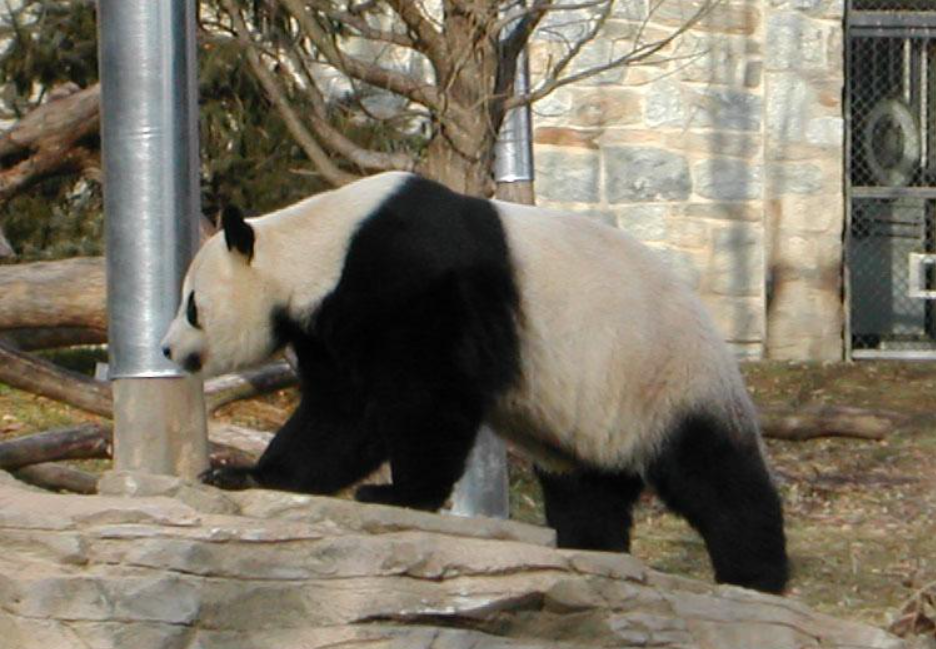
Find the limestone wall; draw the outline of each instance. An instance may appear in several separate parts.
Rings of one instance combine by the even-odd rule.
[[[742,357],[839,358],[842,352],[839,285],[843,215],[842,175],[842,0],[723,0],[698,26],[642,65],[616,70],[562,89],[535,105],[536,184],[538,203],[583,212],[626,230],[662,252],[680,274],[700,291],[724,334]],[[639,43],[658,39],[693,13],[699,0],[618,0],[613,17],[605,24],[601,37],[584,49],[577,62],[578,69],[604,62]],[[549,29],[530,49],[534,80],[562,48],[560,26],[551,38]]]

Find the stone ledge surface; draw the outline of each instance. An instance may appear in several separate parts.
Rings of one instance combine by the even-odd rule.
[[[0,474],[0,647],[4,649],[261,649],[373,648],[440,649],[643,647],[718,649],[901,648],[911,646],[875,628],[822,616],[794,601],[652,572],[629,555],[557,550],[550,531],[511,522],[451,517],[331,499],[261,491],[226,493],[164,477],[111,474],[102,483],[111,495],[87,497],[36,492]]]

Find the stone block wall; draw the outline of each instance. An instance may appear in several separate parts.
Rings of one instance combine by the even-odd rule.
[[[697,26],[641,65],[612,71],[560,89],[534,106],[537,202],[581,212],[621,228],[660,251],[675,269],[703,295],[725,336],[743,357],[830,358],[842,355],[839,285],[843,217],[841,88],[843,71],[841,5],[832,0],[723,0]],[[619,0],[598,38],[584,49],[576,63],[578,69],[608,61],[640,43],[657,40],[692,15],[700,0]],[[530,47],[534,81],[562,49],[562,40],[548,31]]]
[[[842,266],[844,219],[844,124],[842,102],[844,79],[843,24],[843,0],[769,0],[767,8],[767,55],[765,59],[766,126],[765,165],[767,173],[765,221],[768,225],[768,278],[771,288],[767,311],[767,352],[774,357],[836,360],[843,356]]]

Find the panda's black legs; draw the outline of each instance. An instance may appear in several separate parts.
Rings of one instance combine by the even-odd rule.
[[[557,531],[557,542],[559,547],[609,551],[629,551],[632,520],[632,508],[644,488],[643,480],[637,475],[624,472],[611,473],[583,470],[567,473],[552,473],[538,468],[536,472],[542,487],[547,523]]]
[[[355,494],[358,501],[379,503],[432,511],[441,508],[449,496],[454,485],[464,472],[465,464],[481,424],[482,410],[478,401],[464,394],[449,394],[438,388],[422,387],[401,392],[382,412],[376,414],[383,438],[387,440],[389,448],[393,485],[367,485],[359,488]]]
[[[781,503],[753,436],[735,433],[720,424],[715,417],[694,416],[687,418],[671,437],[647,472],[647,479],[667,505],[685,518],[704,538],[714,569],[716,580],[769,592],[783,592],[788,576],[788,569]]]
[[[302,402],[290,418],[276,434],[255,467],[249,468],[228,467],[213,469],[203,474],[202,480],[217,487],[234,490],[257,487],[316,494],[330,494],[350,485],[374,471],[387,457],[387,447],[379,437],[371,433],[359,418],[344,415],[311,397],[303,397]]]

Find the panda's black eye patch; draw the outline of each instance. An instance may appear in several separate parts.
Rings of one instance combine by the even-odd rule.
[[[189,323],[192,327],[200,329],[201,328],[198,321],[198,312],[194,297],[194,292],[191,292],[188,298],[186,310],[186,316]]]

